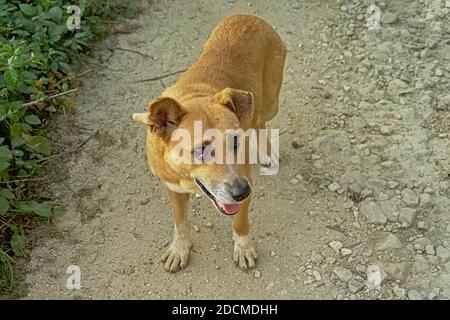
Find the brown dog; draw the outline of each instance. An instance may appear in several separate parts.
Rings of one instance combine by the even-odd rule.
[[[164,91],[159,99],[151,102],[147,113],[133,114],[133,120],[148,124],[147,145],[148,159],[151,170],[165,185],[172,209],[175,224],[173,242],[162,258],[166,270],[174,272],[186,267],[191,244],[187,219],[189,194],[201,190],[209,197],[220,212],[229,215],[233,215],[234,261],[243,270],[254,267],[257,256],[249,234],[248,211],[251,189],[251,167],[249,163],[237,164],[209,163],[207,152],[212,141],[190,135],[189,139],[192,145],[191,154],[197,163],[180,163],[176,161],[177,154],[174,150],[177,146],[177,141],[172,140],[174,132],[180,129],[193,134],[195,121],[200,121],[203,129],[216,129],[225,134],[227,129],[265,129],[266,122],[273,118],[278,112],[278,99],[283,77],[283,71],[286,53],[284,44],[274,29],[262,19],[250,15],[238,14],[225,19],[215,28],[207,41],[199,58],[180,78],[175,84]],[[246,147],[248,156],[248,144],[238,136],[233,136],[231,142],[227,141],[225,148],[234,148],[236,153],[240,143]]]

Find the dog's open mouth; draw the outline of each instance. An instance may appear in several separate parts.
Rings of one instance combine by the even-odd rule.
[[[228,215],[234,215],[239,212],[240,208],[240,204],[239,203],[227,204],[223,203],[216,199],[214,195],[212,195],[204,185],[198,179],[194,179],[197,185],[212,201],[218,210],[222,213]]]

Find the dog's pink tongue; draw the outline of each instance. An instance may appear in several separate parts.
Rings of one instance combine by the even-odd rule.
[[[230,204],[218,203],[219,206],[224,210],[226,214],[232,215],[237,213],[240,209],[240,204]]]

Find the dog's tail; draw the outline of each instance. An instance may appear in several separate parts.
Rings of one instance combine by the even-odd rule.
[[[133,121],[145,124],[148,124],[148,113],[133,113],[132,117]]]

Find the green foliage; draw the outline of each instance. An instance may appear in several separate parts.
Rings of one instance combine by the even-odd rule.
[[[63,96],[47,101],[48,96],[69,90],[73,85],[73,76],[80,71],[80,62],[88,51],[90,43],[97,40],[108,28],[108,20],[120,14],[130,17],[136,12],[114,0],[82,0],[78,1],[56,0],[36,0],[32,1],[14,0],[0,0],[0,282],[10,285],[12,280],[8,280],[12,275],[10,267],[11,257],[22,251],[25,245],[25,231],[18,223],[25,217],[37,217],[47,221],[59,210],[53,203],[40,201],[39,196],[31,194],[28,182],[38,174],[43,159],[52,153],[51,143],[46,137],[46,127],[53,113],[70,105],[70,98]],[[66,23],[72,12],[67,13],[67,7],[74,4],[78,5],[81,10],[80,29],[68,30]]]

